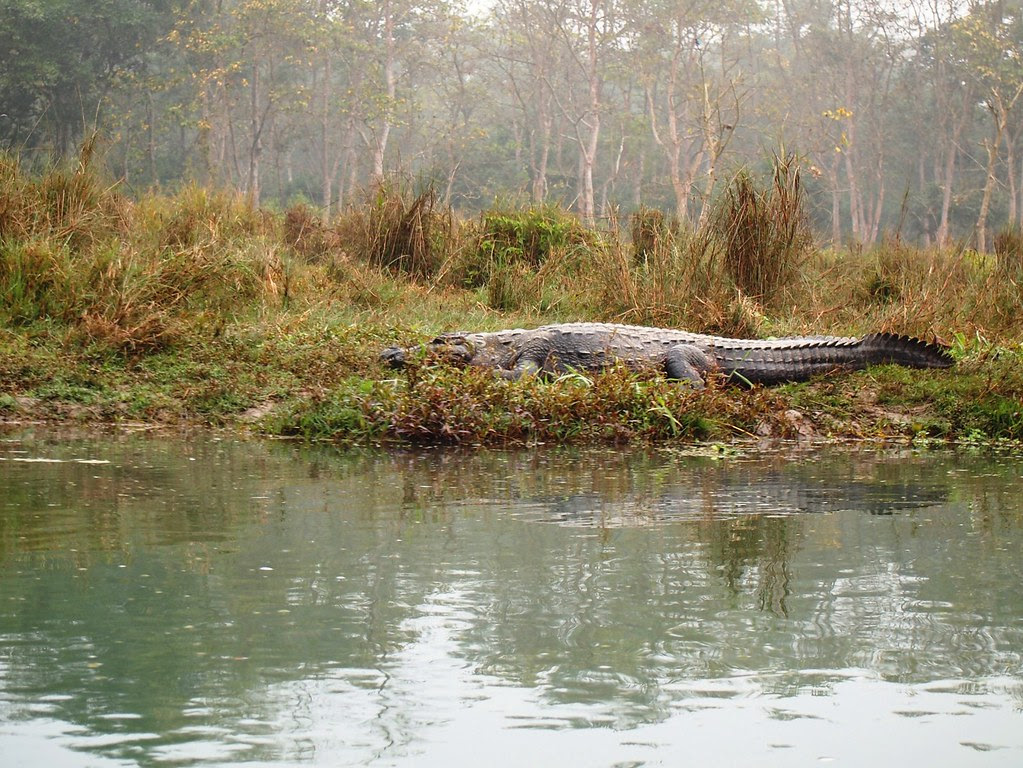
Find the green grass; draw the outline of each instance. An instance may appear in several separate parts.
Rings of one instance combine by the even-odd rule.
[[[1004,236],[997,256],[956,248],[923,250],[892,242],[872,251],[837,252],[808,249],[791,175],[768,180],[764,192],[748,174],[724,197],[711,226],[695,233],[646,211],[634,219],[635,245],[614,227],[595,232],[561,209],[494,210],[466,221],[438,208],[431,193],[400,186],[376,190],[365,203],[324,223],[307,207],[276,214],[251,208],[235,194],[193,187],[131,201],[90,167],[90,159],[38,175],[23,174],[16,159],[3,154],[0,158],[0,418],[247,425],[261,432],[315,439],[417,443],[656,442],[745,439],[758,436],[932,440],[1023,440],[1023,326],[1013,238]],[[584,319],[660,324],[741,336],[892,331],[950,342],[960,363],[953,372],[911,371],[890,366],[771,389],[712,386],[699,394],[659,377],[616,369],[595,375],[508,382],[479,371],[413,368],[399,374],[381,368],[376,357],[385,345],[415,343],[444,330],[485,330]],[[740,242],[728,235],[753,224],[764,237]]]

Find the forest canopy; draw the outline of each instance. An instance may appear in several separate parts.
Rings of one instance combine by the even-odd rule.
[[[327,217],[391,173],[432,184],[443,203],[468,212],[502,201],[561,204],[589,220],[643,207],[657,208],[695,225],[707,216],[711,200],[738,168],[764,169],[773,156],[794,154],[800,161],[814,225],[825,240],[871,244],[890,232],[923,245],[967,238],[984,251],[997,230],[1018,226],[1023,205],[1023,15],[1019,0],[993,2],[850,0],[500,0],[485,4],[421,0],[0,0],[0,144],[30,164],[73,155],[84,138],[98,132],[110,170],[133,192],[192,183],[238,189],[259,205],[318,205]]]

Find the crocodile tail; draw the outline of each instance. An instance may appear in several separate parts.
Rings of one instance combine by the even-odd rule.
[[[889,333],[873,333],[863,337],[859,348],[867,353],[870,364],[897,364],[917,368],[948,368],[954,364],[954,360],[947,347],[927,342],[917,338]]]

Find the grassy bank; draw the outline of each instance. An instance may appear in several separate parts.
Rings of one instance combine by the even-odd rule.
[[[12,156],[0,156],[0,420],[66,419],[90,422],[246,424],[261,432],[317,438],[471,443],[720,439],[751,436],[892,437],[947,440],[1023,439],[1023,323],[1020,318],[1023,241],[1004,232],[996,254],[979,254],[963,247],[921,250],[892,241],[872,251],[815,249],[799,216],[799,178],[794,164],[781,162],[773,179],[738,178],[725,193],[706,229],[690,232],[655,211],[640,211],[628,220],[590,229],[559,209],[495,209],[465,220],[401,185],[380,189],[326,225],[304,205],[281,212],[254,210],[238,196],[197,188],[132,200],[89,168],[88,152],[77,166],[27,174]],[[379,349],[452,329],[488,330],[584,318],[665,325],[736,336],[894,331],[950,343],[960,363],[952,372],[910,371],[889,367],[770,389],[739,390],[714,384],[698,394],[659,378],[618,370],[557,380],[508,382],[474,371],[415,367],[397,376],[377,363]]]

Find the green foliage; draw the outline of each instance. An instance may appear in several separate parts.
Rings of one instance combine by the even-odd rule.
[[[715,433],[715,400],[663,379],[638,377],[621,368],[587,377],[572,374],[547,383],[535,378],[509,382],[494,376],[489,371],[438,367],[413,371],[406,379],[375,382],[350,378],[325,397],[301,404],[269,421],[268,428],[282,434],[353,441],[390,439],[410,443],[481,444],[591,441],[620,442],[641,439],[695,439]]]
[[[153,199],[133,207],[89,168],[89,144],[78,164],[70,169],[59,165],[37,177],[22,173],[17,163],[5,156],[0,162],[0,181],[5,201],[0,218],[0,321],[20,327],[44,320],[67,325],[87,339],[98,340],[131,354],[167,345],[185,324],[236,311],[240,301],[286,298],[290,279],[280,243],[265,234],[261,215],[243,207],[231,196],[218,196],[190,187],[176,200]]]
[[[131,0],[46,0],[7,0],[0,4],[0,100],[5,115],[0,120],[0,146],[44,145],[59,154],[67,153],[88,130],[87,123],[95,118],[100,99],[119,73],[139,68],[152,45],[173,24],[173,13],[182,3],[175,0],[152,0],[142,3]]]
[[[537,269],[554,254],[571,246],[585,244],[593,238],[582,226],[577,218],[554,206],[549,206],[521,211],[487,211],[482,214],[478,234],[479,240],[478,249],[481,259],[491,263],[507,264],[522,263]]]
[[[953,437],[970,434],[984,435],[989,439],[1023,440],[1023,374],[1020,369],[1020,355],[1002,351],[995,357],[963,361],[957,370],[939,376],[921,377],[908,376],[905,370],[892,368],[888,373],[877,395],[880,403],[899,403],[909,407],[926,405],[932,412],[929,421],[937,425],[935,433]]]
[[[138,211],[139,222],[147,232],[155,236],[157,247],[179,250],[215,247],[260,235],[271,235],[275,233],[273,219],[253,208],[243,195],[224,189],[210,189],[189,183],[172,197],[146,197]]]
[[[553,258],[565,256],[571,249],[595,242],[594,233],[586,230],[576,217],[555,206],[547,206],[519,211],[489,210],[482,213],[478,221],[470,225],[469,239],[470,245],[464,248],[452,269],[452,278],[464,287],[473,288],[485,285],[492,281],[514,281],[541,268]],[[502,299],[506,292],[498,289],[491,304],[495,308],[512,308],[513,304]]]
[[[47,241],[18,242],[12,239],[0,240],[0,317],[7,325],[22,326],[43,318],[66,318],[75,306],[74,288],[71,284],[72,269],[67,249],[58,247]]]
[[[65,245],[78,247],[124,232],[124,218],[130,205],[94,168],[96,140],[93,136],[83,144],[77,160],[56,163],[37,175],[24,170],[18,157],[12,153],[0,152],[0,239],[16,238],[25,239],[38,236],[51,238]]]

